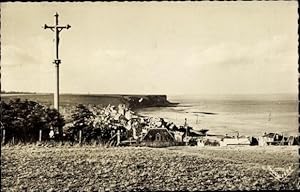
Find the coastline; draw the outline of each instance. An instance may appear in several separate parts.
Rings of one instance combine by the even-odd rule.
[[[286,114],[287,116],[274,113],[272,115],[273,120],[268,123],[267,119],[263,122],[261,117],[268,117],[268,113],[265,114],[256,112],[254,113],[235,113],[231,114],[227,112],[219,111],[218,109],[210,108],[210,106],[220,106],[221,101],[216,101],[212,97],[208,104],[205,100],[187,100],[192,102],[187,105],[184,100],[176,99],[172,96],[162,95],[141,95],[135,94],[131,95],[127,94],[61,94],[61,108],[68,108],[76,105],[80,103],[84,104],[92,104],[105,106],[110,104],[116,106],[120,104],[124,104],[139,116],[154,117],[162,118],[174,123],[179,126],[184,124],[184,118],[188,118],[188,124],[196,130],[204,129],[209,129],[211,134],[237,134],[232,130],[238,130],[243,135],[250,136],[260,136],[265,132],[276,132],[281,133],[283,122],[276,121],[277,118],[284,119],[288,118],[292,120],[291,114]],[[26,94],[22,93],[18,94],[1,94],[1,99],[5,101],[15,98],[27,99],[39,102],[45,105],[51,106],[53,101],[53,94],[47,93],[32,93]],[[296,135],[284,126],[283,127],[283,131],[288,133],[284,135]],[[282,102],[277,106],[280,107],[286,103]],[[229,107],[227,97],[225,105]],[[194,101],[196,105],[196,107],[200,106],[200,108],[194,108]],[[175,102],[169,102],[169,97],[170,99]],[[264,107],[267,111],[269,106]],[[198,119],[199,115],[199,124],[197,123]],[[255,107],[251,110],[254,111]],[[242,102],[246,102],[244,99]],[[270,100],[268,103],[272,103]],[[255,121],[257,119],[260,121]]]
[[[151,107],[174,107],[180,103],[171,102],[167,100],[167,95],[154,95],[150,94],[144,95],[131,94],[133,95],[125,94],[60,94],[60,104],[63,108],[65,106],[76,105],[80,103],[83,104],[107,105],[115,105],[124,104],[133,110],[142,108]],[[25,93],[17,94],[1,94],[1,100],[6,101],[13,99],[19,98],[22,100],[28,99],[34,101],[39,102],[45,105],[53,105],[53,94],[49,93],[35,93],[23,94]]]

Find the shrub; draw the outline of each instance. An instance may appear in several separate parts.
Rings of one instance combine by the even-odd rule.
[[[80,104],[72,111],[72,116],[71,122],[69,126],[66,131],[67,136],[69,140],[74,141],[78,140],[79,132],[82,129],[82,142],[89,143],[95,141],[99,143],[107,143],[117,131],[118,128],[121,133],[121,137],[126,138],[126,130],[125,126],[129,123],[129,120],[125,118],[125,111],[128,111],[128,109],[124,109],[124,111],[119,107],[118,111],[116,107],[108,105],[107,107],[103,107],[94,105],[95,106],[87,105],[87,106]]]
[[[39,130],[43,131],[42,139],[47,139],[51,128],[58,132],[64,125],[64,121],[63,117],[59,114],[57,110],[48,108],[36,102],[32,101],[16,99],[14,100],[10,100],[7,104],[2,100],[0,104],[1,116],[1,134],[3,129],[5,129],[5,138],[6,142],[10,140],[14,137],[15,141],[26,142],[33,142],[38,140],[39,136]]]
[[[91,111],[85,106],[81,104],[79,104],[72,113],[71,117],[72,119],[71,125],[72,124],[67,130],[67,135],[69,140],[74,141],[78,139],[78,134],[81,129],[84,134],[88,133],[88,134],[93,130],[92,123],[91,119],[93,115]],[[90,136],[84,135],[83,134],[83,138],[87,138]]]

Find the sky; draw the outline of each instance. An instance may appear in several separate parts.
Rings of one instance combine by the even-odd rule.
[[[54,35],[53,31],[43,29],[44,24],[54,25],[54,13],[59,12],[59,21],[61,25],[71,24],[71,29],[60,32],[60,58],[63,62],[60,66],[60,93],[137,94],[200,94],[256,94],[297,93],[298,77],[298,56],[297,49],[298,45],[297,2],[281,2],[145,2],[106,2],[90,3],[86,2],[74,3],[1,3],[1,89],[7,91],[53,92],[55,87],[55,67],[52,63],[54,59]]]

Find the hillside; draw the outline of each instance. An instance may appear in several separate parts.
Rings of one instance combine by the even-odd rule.
[[[178,103],[172,103],[168,101],[166,95],[130,95],[108,94],[68,94],[61,94],[60,99],[60,105],[65,106],[81,104],[99,104],[105,106],[109,104],[113,105],[124,104],[128,107],[132,109],[142,108],[147,107],[162,107],[173,106]],[[1,94],[1,100],[6,101],[16,98],[32,100],[47,105],[53,105],[53,94]]]

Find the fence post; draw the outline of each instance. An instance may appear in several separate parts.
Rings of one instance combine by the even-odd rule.
[[[79,144],[81,144],[82,140],[82,130],[79,130]]]
[[[2,144],[5,144],[5,129],[3,129],[2,132]]]
[[[117,147],[120,143],[120,130],[118,128],[117,133]]]
[[[42,140],[42,130],[40,128],[39,133],[39,142],[43,141]]]
[[[15,142],[15,139],[13,135],[12,139],[12,143],[14,146]]]

